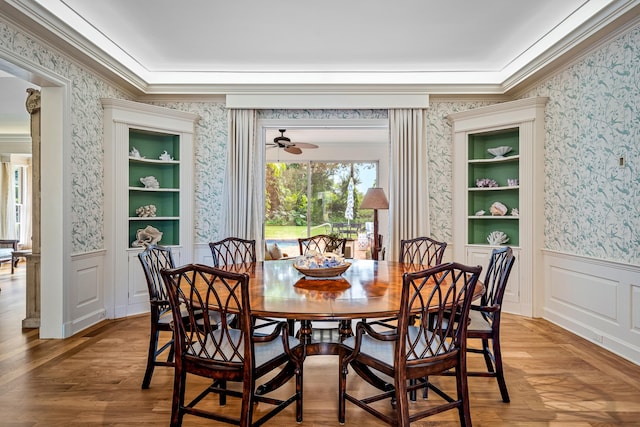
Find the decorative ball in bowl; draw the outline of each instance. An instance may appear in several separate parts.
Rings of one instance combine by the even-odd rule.
[[[487,149],[488,152],[494,156],[494,158],[503,158],[508,152],[512,151],[512,147],[508,146],[501,146],[499,147],[491,148]]]
[[[313,251],[307,254],[297,257],[293,265],[294,268],[306,276],[313,277],[333,277],[338,276],[345,272],[350,266],[351,264],[345,261],[341,255],[330,253],[321,254]]]

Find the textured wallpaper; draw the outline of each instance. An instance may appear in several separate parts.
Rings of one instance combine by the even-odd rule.
[[[541,84],[527,96],[549,96],[546,108],[545,175],[545,248],[626,263],[640,265],[640,26],[592,53],[577,63]],[[620,168],[618,164],[620,157],[624,157],[626,165]]]
[[[55,73],[71,81],[71,136],[70,151],[65,157],[72,160],[70,164],[71,186],[71,253],[80,253],[104,248],[104,178],[103,171],[104,161],[103,138],[103,110],[99,99],[104,97],[119,98],[127,98],[124,94],[58,53],[48,50],[33,39],[0,20],[0,47]]]
[[[453,156],[453,139],[452,128],[445,118],[452,113],[490,105],[490,102],[431,102],[425,118],[426,127],[427,149],[429,158],[428,171],[429,181],[430,223],[431,236],[438,240],[452,242],[453,238],[452,225],[453,221],[452,202]]]

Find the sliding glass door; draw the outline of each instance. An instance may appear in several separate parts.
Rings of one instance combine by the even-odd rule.
[[[265,237],[268,253],[275,249],[275,255],[290,256],[299,256],[297,239],[319,234],[333,234],[350,239],[349,249],[352,257],[365,258],[367,249],[365,241],[371,226],[372,210],[359,210],[359,204],[368,188],[377,185],[377,162],[333,162],[305,161],[307,162],[267,163],[266,169],[265,202]],[[358,244],[359,237],[364,244]]]

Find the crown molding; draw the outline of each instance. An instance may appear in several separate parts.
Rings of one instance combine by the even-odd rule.
[[[429,95],[425,93],[401,93],[365,94],[361,93],[353,94],[337,93],[273,94],[256,93],[252,94],[229,94],[226,98],[226,108],[286,109],[374,109],[397,108],[429,108]]]
[[[13,23],[20,27],[22,31],[35,37],[43,44],[72,57],[84,66],[88,66],[96,73],[118,86],[125,92],[132,94],[144,93],[147,86],[146,81],[137,74],[114,59],[81,35],[71,27],[36,2],[28,0],[5,0],[0,3],[0,13],[9,19]]]
[[[374,84],[228,84],[224,85],[214,84],[152,84],[147,87],[145,96],[200,95],[277,94],[337,94],[348,95],[367,94],[371,95],[390,94],[454,94],[499,95],[504,93],[504,87],[499,84]]]
[[[32,144],[31,136],[28,134],[0,134],[0,153],[9,154],[31,154]]]
[[[531,86],[530,80],[539,80],[540,75],[548,68],[555,70],[562,68],[569,62],[575,62],[576,58],[581,57],[625,32],[640,22],[640,5],[637,0],[616,1],[603,9],[534,60],[505,80],[502,85],[504,93],[509,93],[520,89],[526,85]],[[532,79],[535,75],[539,79]]]

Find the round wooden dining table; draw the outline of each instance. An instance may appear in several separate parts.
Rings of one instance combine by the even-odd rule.
[[[246,273],[250,276],[249,285],[251,312],[252,316],[259,317],[287,319],[292,334],[294,321],[300,321],[300,327],[297,334],[302,344],[300,358],[315,355],[339,354],[341,348],[340,341],[353,334],[351,324],[354,319],[391,318],[399,315],[403,273],[424,270],[427,266],[388,261],[364,260],[349,260],[351,266],[338,277],[322,278],[306,277],[292,266],[296,259],[285,259],[242,264],[224,265],[221,269],[237,273]],[[338,321],[338,340],[329,340],[315,339],[313,322],[328,320]],[[257,394],[265,394],[277,388],[293,376],[295,368],[294,363],[289,363],[280,373],[266,383],[257,388]],[[475,287],[474,298],[480,296],[485,290],[479,281]],[[371,378],[372,384],[376,385],[376,378]]]
[[[405,272],[413,272],[423,270],[427,266],[388,261],[350,259],[351,265],[341,276],[326,278],[306,277],[293,267],[294,259],[284,259],[242,264],[227,265],[219,268],[238,273],[246,273],[251,277],[249,282],[251,311],[253,316],[288,319],[291,326],[294,321],[300,321],[299,337],[304,342],[307,355],[337,353],[337,342],[314,341],[312,322],[332,320],[340,322],[339,333],[341,338],[351,335],[351,319],[383,318],[397,316],[400,310],[400,302],[402,286],[402,277]],[[480,283],[475,292],[479,296],[484,291]]]

